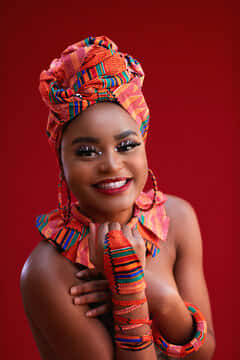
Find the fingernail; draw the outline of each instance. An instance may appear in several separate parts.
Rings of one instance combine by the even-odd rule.
[[[74,275],[81,278],[82,276],[81,271],[80,273],[77,273]]]
[[[70,293],[71,291],[71,295],[73,295],[77,294],[77,292],[76,288],[71,288]]]
[[[82,303],[81,302],[80,298],[74,298],[74,304],[78,305]]]
[[[86,313],[86,316],[89,317],[93,314],[91,313],[90,311]]]

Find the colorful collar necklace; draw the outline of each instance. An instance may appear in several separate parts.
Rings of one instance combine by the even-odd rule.
[[[63,218],[59,209],[53,211],[47,214],[38,216],[36,220],[36,225],[42,236],[51,243],[66,257],[72,262],[81,264],[90,267],[94,267],[89,260],[88,240],[89,224],[91,220],[81,213],[78,208],[78,203],[73,203],[71,209],[71,215],[68,223],[64,224]],[[148,256],[150,255],[155,256],[159,252],[161,241],[166,241],[169,223],[169,218],[166,214],[165,209],[163,205],[167,199],[165,195],[159,191],[157,193],[156,205],[150,211],[144,211],[141,209],[147,209],[152,201],[153,195],[153,191],[151,190],[146,193],[142,192],[135,202],[133,216],[129,222],[128,225],[132,227],[136,227],[145,241]]]

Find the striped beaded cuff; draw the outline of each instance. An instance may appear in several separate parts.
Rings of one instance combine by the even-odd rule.
[[[108,232],[105,238],[104,245],[104,271],[109,283],[110,288],[113,294],[124,295],[137,293],[143,291],[145,288],[144,272],[141,263],[132,246],[128,239],[124,237],[121,231],[117,230],[113,230]]]
[[[189,303],[185,302],[185,304],[190,312],[192,316],[195,323],[196,329],[195,333],[193,337],[187,344],[183,345],[177,345],[168,343],[161,335],[156,327],[153,330],[154,340],[162,352],[166,354],[167,356],[177,358],[181,358],[186,356],[191,353],[198,351],[203,344],[205,340],[207,331],[207,323],[204,317],[198,308],[194,306]],[[154,328],[154,322],[153,325]]]
[[[115,341],[118,346],[123,349],[130,351],[138,351],[143,350],[147,348],[152,345],[153,339],[152,335],[144,335],[136,336],[124,335],[120,333],[115,335]]]

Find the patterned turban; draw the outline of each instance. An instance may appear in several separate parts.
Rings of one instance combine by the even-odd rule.
[[[144,78],[144,73],[140,63],[127,54],[119,52],[115,43],[105,36],[91,37],[69,46],[63,52],[60,58],[52,60],[49,70],[42,71],[40,78],[40,84],[39,88],[43,100],[50,109],[47,126],[47,133],[50,143],[58,150],[64,124],[70,121],[90,106],[99,102],[110,101],[120,104],[132,117],[137,122],[145,142],[147,134],[149,121],[149,110],[141,90]]]

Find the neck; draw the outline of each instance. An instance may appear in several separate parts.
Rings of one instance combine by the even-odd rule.
[[[124,210],[114,214],[115,213],[107,213],[102,212],[101,214],[96,214],[89,212],[89,208],[88,211],[86,211],[80,208],[80,205],[78,208],[80,212],[95,223],[101,224],[107,222],[111,223],[116,222],[120,224],[120,225],[124,225],[128,223],[131,219],[133,215],[133,207],[129,209]]]

